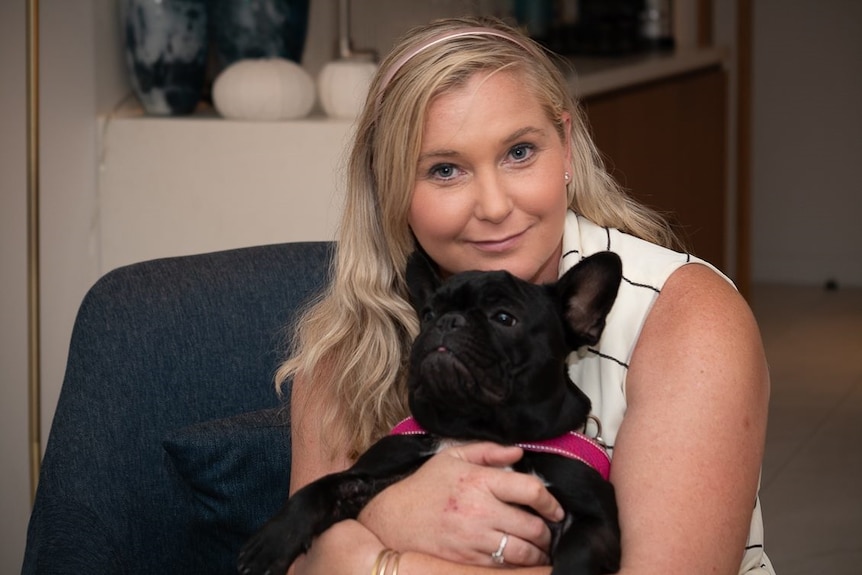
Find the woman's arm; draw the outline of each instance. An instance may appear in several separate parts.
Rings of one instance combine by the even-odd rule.
[[[297,375],[291,389],[291,463],[290,494],[295,493],[298,489],[327,474],[344,470],[351,465],[345,443],[342,449],[333,454],[328,446],[323,445],[323,434],[320,425],[325,408],[325,401],[332,401],[326,393],[326,388]]]
[[[669,278],[646,321],[630,363],[626,387],[628,410],[616,440],[612,473],[619,504],[622,535],[622,573],[640,574],[706,573],[737,574],[742,556],[757,492],[766,428],[769,381],[759,330],[745,301],[729,284],[704,265],[686,265]]]
[[[291,470],[289,490],[290,496],[306,485],[325,475],[346,469],[350,464],[345,450],[328,457],[327,449],[323,444],[321,430],[319,423],[325,408],[323,386],[315,386],[313,382],[297,375],[294,379],[291,389]],[[321,571],[326,564],[318,559],[309,559],[310,554],[301,556],[293,563],[288,571],[288,575],[307,575]],[[337,571],[330,571],[334,575]]]

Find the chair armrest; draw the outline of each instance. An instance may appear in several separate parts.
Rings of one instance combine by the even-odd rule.
[[[83,573],[98,573],[104,575],[122,574],[128,571],[122,563],[123,553],[118,550],[108,531],[95,513],[85,506],[65,500],[47,503],[35,509],[31,519],[31,535],[22,570],[22,575],[79,575]]]

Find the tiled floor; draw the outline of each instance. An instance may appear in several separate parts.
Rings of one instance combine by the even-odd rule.
[[[772,389],[766,454],[763,469],[761,494],[766,528],[766,549],[779,575],[859,575],[862,571],[862,288],[849,288],[832,291],[810,287],[755,285],[749,300],[760,324],[771,371]]]

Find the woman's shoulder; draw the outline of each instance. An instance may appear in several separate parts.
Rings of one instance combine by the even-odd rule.
[[[713,341],[727,339],[731,343],[761,346],[760,335],[756,320],[746,300],[722,274],[713,268],[702,265],[687,265],[681,267],[669,276],[653,310],[652,323],[661,325],[663,330],[689,330],[697,335],[696,341]]]
[[[698,374],[707,380],[720,374],[725,381],[733,381],[736,373],[739,382],[750,381],[752,377],[767,383],[764,352],[756,319],[744,298],[720,273],[704,265],[686,265],[680,267],[669,276],[647,317],[632,357],[632,371],[641,376],[644,362],[652,365],[645,371],[688,372],[689,377]]]

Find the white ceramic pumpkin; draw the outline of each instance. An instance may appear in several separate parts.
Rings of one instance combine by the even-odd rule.
[[[317,88],[322,108],[328,116],[335,118],[353,119],[361,112],[373,77],[377,69],[377,65],[366,59],[342,59],[329,62],[322,68],[317,80]]]
[[[274,121],[303,118],[309,114],[315,102],[315,89],[314,82],[310,75],[296,63],[283,58],[251,59],[237,61],[220,73],[214,82],[212,92],[213,103],[217,111],[225,118],[241,120]]]

